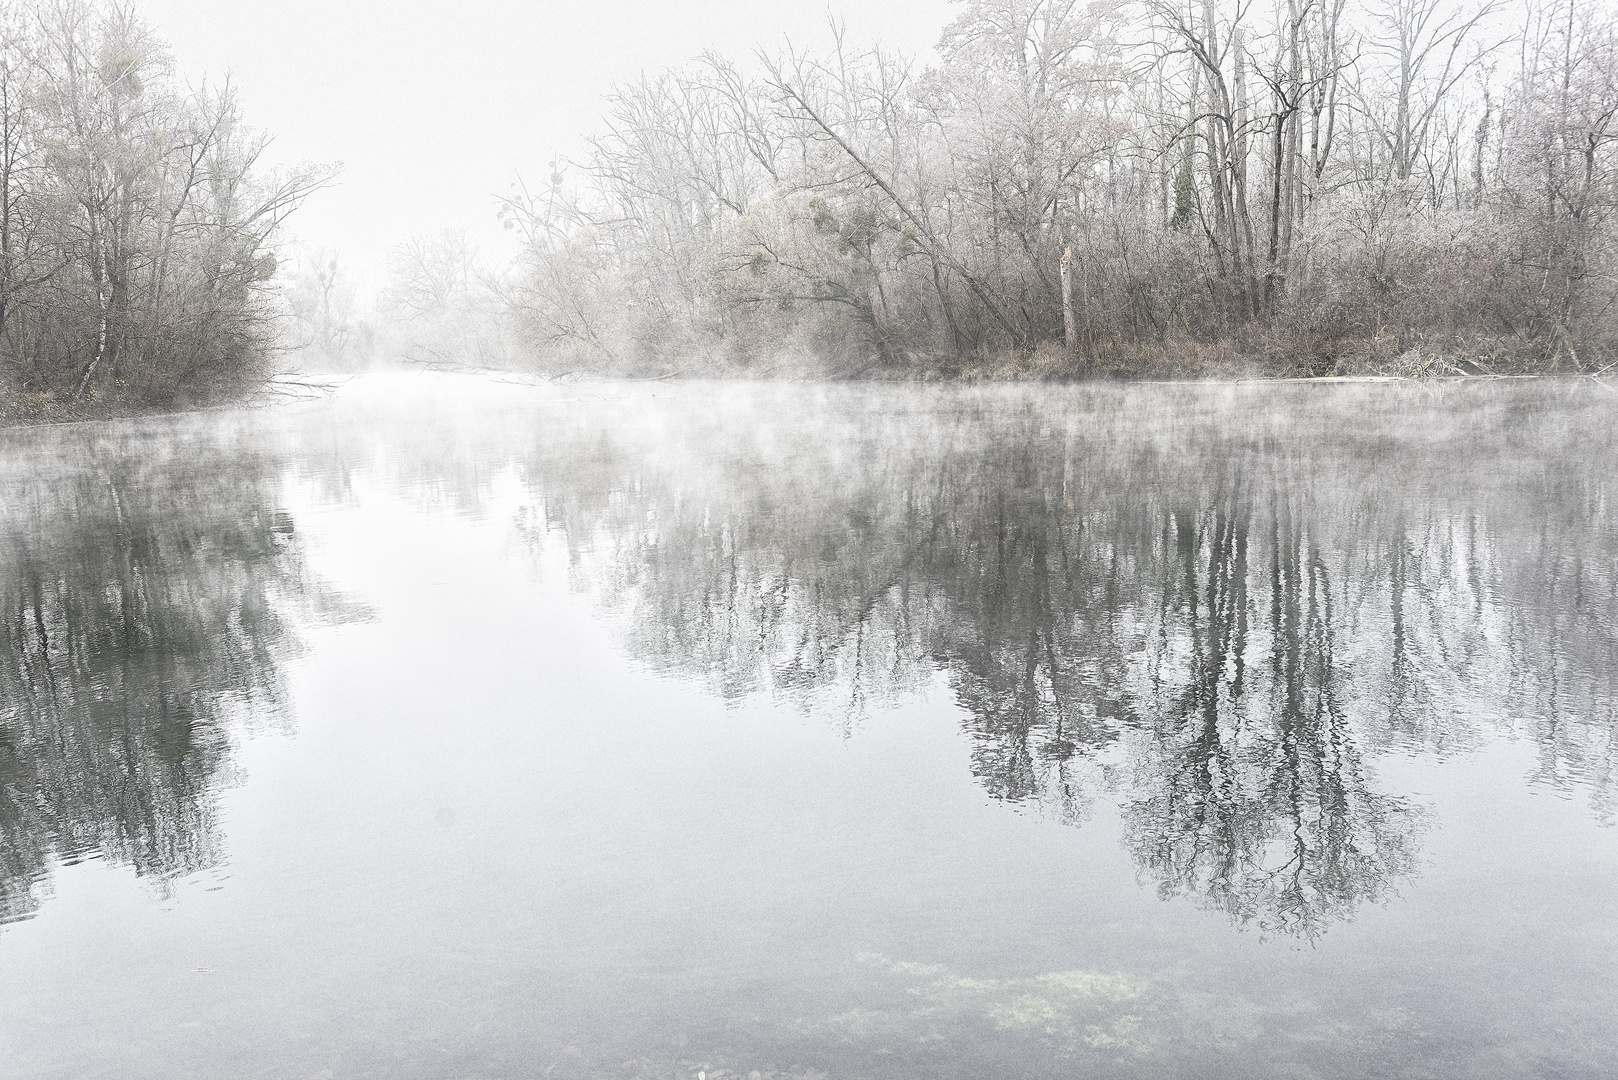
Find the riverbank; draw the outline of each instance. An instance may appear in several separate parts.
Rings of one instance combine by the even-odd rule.
[[[1259,344],[1185,342],[1170,349],[1157,345],[1118,345],[1086,355],[1073,355],[1056,343],[1043,343],[1031,351],[1011,351],[927,366],[876,368],[855,373],[852,377],[888,381],[1234,381],[1238,380],[1356,378],[1423,379],[1451,377],[1601,375],[1618,369],[1603,358],[1594,363],[1566,349],[1548,356],[1541,351],[1515,350],[1493,340],[1464,346],[1421,343],[1400,348],[1392,341],[1356,342],[1331,350],[1272,342]]]
[[[794,339],[716,343],[711,348],[623,349],[610,355],[575,355],[564,350],[529,356],[534,369],[551,376],[590,376],[614,378],[768,378],[895,382],[1076,381],[1215,381],[1335,377],[1424,378],[1453,376],[1590,375],[1618,371],[1618,344],[1581,342],[1565,337],[1550,342],[1479,330],[1432,335],[1387,332],[1366,337],[1324,339],[1312,333],[1256,330],[1212,341],[1171,335],[1161,340],[1080,339],[1071,351],[1059,341],[1042,341],[1033,346],[950,354],[911,350],[893,341],[880,350],[867,343],[856,349],[818,350]]]
[[[346,376],[316,376],[288,373],[273,377],[263,387],[232,399],[193,404],[180,402],[140,403],[93,398],[78,400],[47,394],[22,394],[0,390],[0,429],[138,418],[234,408],[253,407],[322,397],[334,392]]]
[[[106,420],[146,415],[170,410],[154,407],[138,407],[95,400],[81,401],[58,399],[50,395],[26,394],[22,395],[0,394],[0,428],[7,428]]]
[[[1386,381],[1410,382],[1542,378],[1588,378],[1617,393],[1612,376],[1618,368],[1594,372],[1570,370],[1484,370],[1468,361],[1452,362],[1437,358],[1380,369],[1314,371],[1257,365],[1199,365],[1189,371],[1185,365],[1162,369],[1110,368],[1037,352],[1031,357],[963,365],[953,370],[876,370],[843,377],[799,377],[789,381],[830,381],[940,383],[1090,382],[1103,383],[1226,383],[1303,382],[1326,383]],[[79,401],[56,399],[48,395],[0,395],[0,430],[259,407],[325,397],[356,376],[283,375],[259,390],[238,399],[198,405],[138,405],[97,400]],[[442,374],[475,376],[524,384],[591,381],[600,376],[583,370],[544,374],[496,369],[410,366],[399,370],[422,370]],[[756,373],[726,376],[699,372],[629,377],[628,382],[686,381],[718,378],[743,383],[779,378]]]

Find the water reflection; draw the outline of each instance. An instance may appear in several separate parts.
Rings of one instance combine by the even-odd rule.
[[[616,616],[630,652],[658,670],[698,678],[729,700],[767,693],[860,726],[873,706],[946,688],[961,709],[973,775],[992,798],[1079,826],[1100,807],[1116,813],[1141,879],[1166,897],[1184,895],[1261,931],[1309,937],[1390,894],[1415,871],[1428,816],[1421,801],[1379,779],[1377,763],[1391,753],[1441,758],[1501,737],[1531,739],[1540,756],[1528,782],[1579,793],[1604,821],[1617,814],[1618,536],[1611,494],[1618,449],[1609,400],[1573,383],[1422,388],[1135,387],[1053,391],[771,387],[642,389],[326,407],[281,423],[211,418],[14,436],[0,488],[0,919],[34,909],[53,861],[106,856],[160,882],[219,862],[216,792],[233,781],[233,742],[251,725],[285,722],[283,668],[302,622],[358,615],[308,575],[298,524],[279,506],[294,473],[332,504],[350,502],[357,473],[426,507],[477,516],[513,470],[528,503],[516,525],[537,544],[562,544],[574,582]]]
[[[1157,880],[1160,894],[1194,893],[1246,924],[1312,937],[1411,871],[1421,813],[1405,799],[1378,791],[1368,775],[1359,732],[1349,718],[1353,669],[1339,660],[1344,626],[1333,608],[1347,600],[1318,545],[1308,539],[1286,505],[1256,508],[1234,502],[1209,512],[1174,514],[1163,547],[1174,546],[1157,591],[1159,622],[1145,660],[1152,698],[1140,731],[1131,740],[1131,789],[1125,805],[1125,840],[1141,868]],[[1250,534],[1256,517],[1262,530],[1259,544]]]
[[[526,476],[542,505],[523,526],[565,538],[579,582],[623,615],[630,649],[659,669],[696,674],[728,698],[763,691],[836,710],[853,726],[867,703],[914,691],[942,673],[965,714],[975,776],[995,799],[1044,806],[1075,823],[1103,796],[1121,808],[1128,850],[1161,895],[1187,894],[1263,930],[1312,937],[1413,873],[1426,814],[1417,802],[1380,786],[1371,762],[1381,752],[1448,755],[1500,734],[1533,737],[1541,754],[1532,782],[1582,789],[1603,819],[1613,816],[1618,541],[1609,488],[1618,465],[1608,402],[1575,385],[1412,390],[1143,388],[1073,392],[1042,401],[1020,392],[800,396],[790,406],[710,396],[605,416],[601,409],[546,428],[547,446],[526,458]]]
[[[245,727],[286,724],[282,669],[300,617],[315,611],[342,618],[345,610],[326,590],[309,587],[295,521],[276,505],[286,462],[225,429],[162,422],[93,432],[83,427],[16,434],[0,482],[0,802],[0,921],[25,917],[38,906],[53,863],[108,858],[160,883],[216,865],[224,855],[216,807],[218,790],[234,782],[233,745]]]

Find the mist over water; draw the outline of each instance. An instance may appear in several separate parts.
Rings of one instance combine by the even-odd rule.
[[[0,433],[0,1049],[28,1076],[1216,1076],[1602,1076],[1618,1047],[1613,891],[1618,884],[1617,398],[1588,379],[1414,384],[959,387],[506,382],[412,375],[356,380],[334,399],[306,405]]]

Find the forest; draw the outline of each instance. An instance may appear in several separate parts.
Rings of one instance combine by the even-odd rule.
[[[1596,0],[1174,0],[962,0],[928,62],[853,43],[834,22],[821,45],[708,56],[616,87],[584,152],[558,157],[488,207],[517,241],[515,262],[500,264],[453,230],[397,245],[379,287],[358,298],[345,254],[289,254],[286,217],[336,174],[329,166],[269,166],[266,136],[246,124],[233,83],[183,78],[167,47],[131,8],[102,0],[31,0],[0,17],[0,421],[97,415],[241,400],[283,369],[350,370],[397,362],[617,376],[759,376],[926,379],[1607,373],[1618,360],[1618,16]]]
[[[189,83],[178,75],[168,49],[129,7],[95,0],[42,0],[0,10],[0,415],[53,416],[228,401],[261,385],[278,360],[277,235],[287,215],[332,174],[324,168],[270,170],[259,164],[267,139],[246,125],[230,81]]]
[[[834,24],[825,49],[787,47],[748,58],[711,55],[616,88],[588,151],[504,198],[499,214],[524,242],[520,268],[499,284],[522,352],[543,368],[629,374],[809,374],[840,377],[1049,377],[1600,372],[1613,362],[1618,326],[1613,207],[1618,195],[1618,13],[1594,0],[1229,0],[963,0],[928,66],[882,48],[854,48]]]

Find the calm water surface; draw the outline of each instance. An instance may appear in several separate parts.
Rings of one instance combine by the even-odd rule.
[[[0,434],[0,1073],[36,1078],[362,1078],[1606,1077],[1618,1069],[1618,395],[1592,382],[948,389],[695,384],[527,386],[450,375],[361,380],[330,401],[259,410]]]

